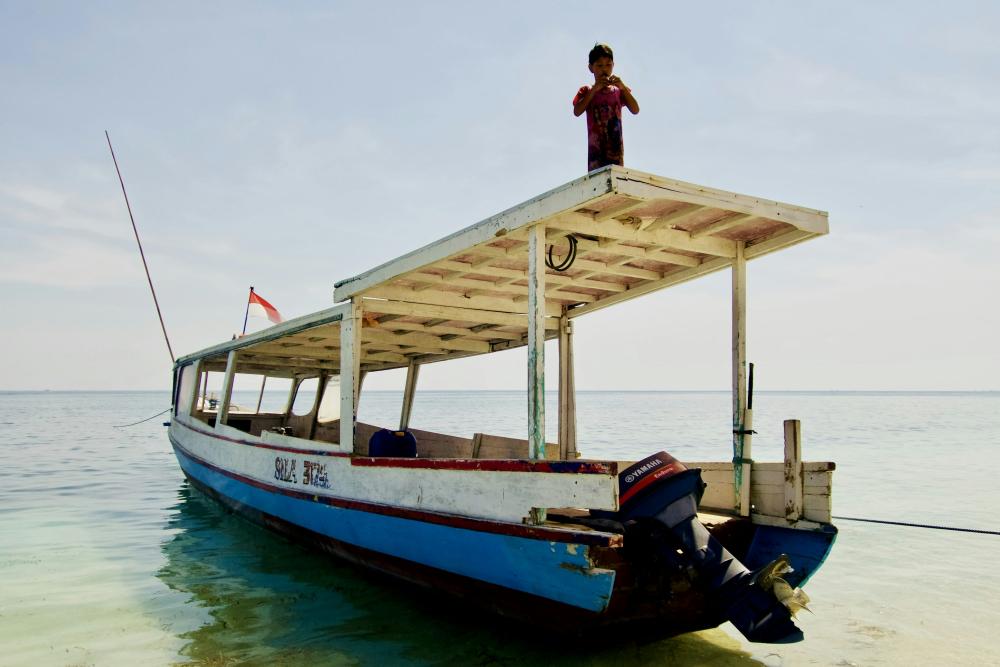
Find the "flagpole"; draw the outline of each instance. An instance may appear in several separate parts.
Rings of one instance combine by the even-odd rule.
[[[248,319],[249,306],[251,302],[252,296],[254,292],[254,287],[250,285],[250,291],[248,296],[248,300],[247,304],[243,329],[241,336],[245,335]]]

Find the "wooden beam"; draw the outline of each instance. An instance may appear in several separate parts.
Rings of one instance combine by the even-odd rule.
[[[404,431],[408,429],[410,420],[415,392],[420,366],[415,361],[411,360],[408,365],[402,406],[399,430]]]
[[[577,458],[576,437],[576,413],[574,359],[572,343],[573,323],[566,314],[560,319],[559,348],[559,434],[560,459],[571,460]]]
[[[791,224],[802,230],[822,234],[828,232],[827,212],[715,189],[625,169],[614,174],[616,191],[620,195],[649,200],[657,199],[679,201],[767,218]]]
[[[438,287],[445,286],[468,288],[467,294],[490,296],[509,297],[519,301],[526,298],[527,286],[511,285],[516,280],[528,280],[526,275],[496,281],[478,280],[471,278],[446,278],[433,274],[413,274],[407,278],[414,282],[426,282]],[[561,285],[568,285],[574,287],[585,287],[604,290],[608,292],[624,292],[625,287],[616,283],[604,283],[597,281],[582,281],[589,284],[579,284],[573,279],[562,276],[549,276],[549,278],[561,278],[548,288],[548,294],[554,298],[576,299],[582,302],[592,301],[596,297],[560,289]],[[416,291],[425,291],[415,287]]]
[[[600,222],[612,219],[625,214],[635,209],[647,204],[647,202],[642,200],[631,200],[632,199],[614,206],[593,215],[593,221]]]
[[[602,309],[611,305],[694,279],[730,266],[731,261],[724,258],[714,258],[702,262],[699,266],[680,270],[665,275],[662,279],[639,284],[634,286],[627,292],[602,298],[594,303],[574,308],[568,311],[569,317],[573,318]]]
[[[477,296],[467,296],[462,294],[430,290],[419,292],[407,288],[392,286],[384,286],[375,288],[365,293],[364,297],[370,297],[419,304],[449,306],[523,315],[527,315],[527,304],[510,299],[503,299],[495,297]],[[558,317],[560,313],[560,307],[556,304],[548,304],[546,308],[546,315],[550,317]]]
[[[750,511],[749,492],[751,488],[749,454],[745,449],[745,439],[744,412],[746,405],[746,262],[744,256],[744,242],[736,242],[736,254],[732,266],[732,409],[734,468],[734,483],[736,495],[736,506],[740,516],[749,516]]]
[[[364,301],[366,311],[370,312],[392,314],[417,317],[439,318],[448,321],[459,321],[486,324],[493,324],[499,326],[511,326],[526,327],[526,318],[522,315],[486,310],[462,307],[421,304],[388,300],[366,299]],[[558,329],[558,318],[546,318],[546,329]]]
[[[612,240],[645,243],[667,249],[673,249],[730,258],[734,256],[734,242],[725,239],[711,238],[693,239],[688,232],[674,229],[663,229],[652,231],[641,231],[632,226],[612,220],[601,222],[592,221],[582,214],[571,213],[555,217],[549,224],[553,228],[575,233],[606,238]]]
[[[226,367],[217,415],[216,428],[226,423],[228,418],[238,354],[236,350],[228,352]]]
[[[370,350],[374,351],[393,352],[404,354],[410,354],[414,353],[423,354],[445,354],[450,351],[440,347],[411,344],[395,344],[387,342],[375,341],[363,342],[362,343],[362,354],[366,354]]]
[[[745,249],[745,256],[748,260],[757,258],[774,251],[817,237],[817,233],[795,230],[791,230],[775,235],[764,240],[748,243]]]
[[[734,228],[756,218],[748,214],[736,214],[714,222],[700,229],[691,232],[692,238],[701,238]]]
[[[455,271],[494,276],[502,278],[528,281],[527,271],[482,265],[477,269],[473,270],[470,264],[450,260],[433,265],[435,267]],[[626,286],[616,283],[588,280],[547,272],[546,283],[554,286],[567,285],[597,289],[613,292],[626,291]],[[520,296],[527,287],[521,287],[518,292]],[[459,270],[458,266],[465,266]]]
[[[604,239],[609,242],[604,244],[578,237],[578,261],[580,257],[579,252],[596,251],[605,254],[618,255],[637,259],[648,260],[684,266],[696,266],[701,260],[690,256],[668,251],[658,247],[644,248],[621,244],[620,241]],[[639,272],[643,269],[634,269]],[[649,277],[640,275],[637,277]]]
[[[452,256],[476,245],[509,234],[513,231],[561,212],[576,209],[593,202],[612,192],[611,170],[589,174],[489,218],[429,245],[347,280],[335,284],[334,301],[341,301],[369,290],[401,275]]]
[[[527,358],[528,362],[528,438],[530,459],[545,459],[545,384],[544,380],[545,310],[545,286],[546,276],[544,260],[545,246],[545,225],[539,224],[531,228],[529,238],[528,340]]]
[[[804,510],[804,496],[801,433],[801,425],[799,420],[785,420],[783,424],[784,430],[784,496],[785,518],[791,521],[797,521],[802,517]]]
[[[688,204],[683,207],[670,213],[656,217],[647,223],[640,224],[640,229],[654,230],[663,228],[667,228],[684,222],[702,211],[705,207],[695,204]]]
[[[340,381],[340,446],[342,451],[354,452],[354,429],[356,417],[357,393],[361,381],[360,372],[362,313],[360,299],[352,299],[350,311],[346,313],[341,323],[341,343],[342,357]]]
[[[201,389],[203,364],[202,360],[198,360],[193,363],[190,371],[193,384],[191,395],[183,406],[179,404],[181,399],[179,390],[177,400],[178,403],[177,410],[182,414],[190,415],[196,412],[199,399],[199,393]]]
[[[294,369],[314,370],[318,371],[323,370],[339,371],[338,360],[303,360],[292,357],[272,355],[245,353],[240,356],[239,372],[244,372],[243,363],[252,363],[258,366],[284,367]]]
[[[399,345],[410,345],[449,350],[461,350],[481,353],[490,351],[489,343],[484,341],[470,340],[458,338],[447,339],[427,333],[397,333],[379,328],[365,327],[361,333],[362,340],[368,342],[381,342]]]
[[[476,330],[475,328],[468,328],[444,325],[430,325],[423,323],[393,321],[386,329],[391,330],[402,330],[442,335],[450,335],[471,338],[469,339],[490,341],[498,339],[520,339],[522,335],[518,333],[502,331],[491,329]]]

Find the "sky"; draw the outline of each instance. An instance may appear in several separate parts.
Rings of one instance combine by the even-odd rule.
[[[110,131],[175,353],[183,355],[227,339],[240,330],[250,284],[289,318],[332,306],[333,284],[583,175],[586,170],[585,121],[572,115],[572,95],[591,80],[586,55],[596,40],[614,47],[616,72],[633,89],[642,113],[624,118],[625,165],[670,178],[829,211],[830,235],[749,263],[748,355],[763,390],[997,390],[1000,386],[1000,40],[1000,5],[993,3],[871,2],[550,3],[256,2],[0,2],[0,390],[169,388],[170,364],[103,131]],[[577,389],[727,389],[730,381],[729,274],[724,272],[581,318],[576,322]],[[426,367],[420,386],[432,389],[517,389],[527,384],[522,350]],[[366,379],[366,388],[399,389],[402,374],[389,371]],[[549,348],[549,389],[555,388],[554,348]]]

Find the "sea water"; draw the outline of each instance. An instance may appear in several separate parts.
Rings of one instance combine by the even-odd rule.
[[[806,640],[790,646],[749,645],[730,625],[647,644],[617,633],[594,633],[574,642],[558,642],[541,626],[515,625],[309,551],[228,514],[186,483],[171,453],[162,416],[129,428],[114,428],[168,408],[167,393],[0,393],[0,665],[759,665],[1000,665],[1000,536],[838,521],[840,535],[826,564],[807,585],[812,611],[798,615]],[[805,460],[834,460],[834,515],[1000,530],[1000,494],[996,484],[1000,443],[1000,393],[757,393],[753,453],[755,460],[782,460],[782,419],[800,418]],[[729,394],[724,392],[579,392],[579,448],[587,456],[634,460],[664,448],[682,460],[725,460],[730,457]],[[477,431],[522,437],[526,430],[523,392],[421,392],[414,405],[413,427],[469,436]],[[392,425],[398,420],[399,392],[365,392],[359,413],[362,421]],[[554,396],[549,396],[549,438],[555,438]]]

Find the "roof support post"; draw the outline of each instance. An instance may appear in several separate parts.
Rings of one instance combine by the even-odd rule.
[[[340,451],[351,453],[354,451],[354,437],[358,389],[360,384],[361,327],[362,329],[360,298],[351,299],[350,310],[341,321],[340,398]]]
[[[528,333],[527,350],[528,392],[528,437],[530,458],[538,460],[545,458],[544,352],[545,336],[545,228],[544,224],[537,224],[529,229],[528,301]]]
[[[573,347],[573,324],[565,311],[559,321],[559,438],[560,458],[564,460],[572,460],[578,457],[576,445],[576,418],[574,362]]]
[[[420,366],[416,362],[411,359],[407,368],[407,372],[403,400],[399,429],[400,431],[404,431],[408,429],[412,411],[412,407]]]
[[[216,420],[216,428],[221,425],[227,423],[229,414],[232,393],[237,359],[237,353],[235,350],[228,353],[227,362]]]
[[[750,486],[751,462],[750,439],[746,433],[746,406],[746,275],[745,242],[737,240],[735,256],[732,263],[732,350],[733,458],[735,501],[736,508],[741,516],[750,516]]]

